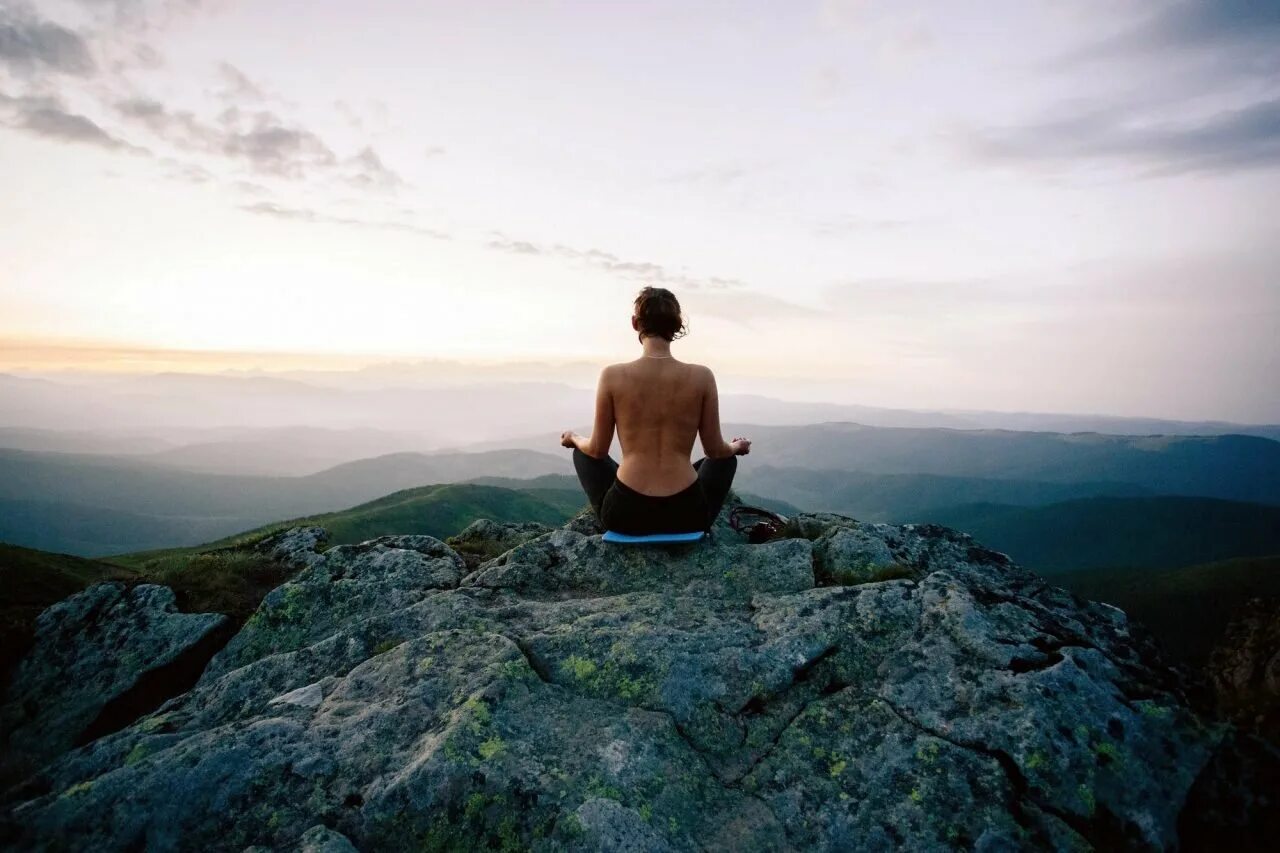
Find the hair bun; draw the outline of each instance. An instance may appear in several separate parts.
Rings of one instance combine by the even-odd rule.
[[[658,337],[668,341],[684,336],[687,332],[687,326],[684,320],[679,302],[671,291],[660,287],[647,286],[640,291],[634,303],[640,341],[646,336]]]

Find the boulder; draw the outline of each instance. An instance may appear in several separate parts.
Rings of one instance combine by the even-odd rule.
[[[1224,714],[1280,746],[1280,600],[1258,598],[1250,601],[1227,626],[1223,637],[1212,652],[1206,671],[1215,693],[1219,708]]]
[[[552,528],[536,522],[500,522],[487,519],[478,519],[446,541],[464,560],[469,570],[487,560],[496,557],[529,540],[550,532]]]
[[[146,584],[129,587],[116,581],[94,585],[48,608],[38,617],[33,647],[18,667],[10,687],[7,704],[0,708],[0,743],[4,744],[0,781],[16,782],[32,769],[80,742],[112,730],[113,720],[133,707],[146,706],[146,683],[167,670],[187,668],[190,678],[175,693],[191,685],[223,637],[219,633],[227,618],[218,614],[186,614],[178,612],[172,589]],[[153,706],[168,696],[154,697]]]
[[[390,537],[307,555],[308,568],[271,594],[190,691],[121,731],[102,737],[44,767],[38,787],[7,805],[1,837],[14,849],[35,850],[58,844],[84,850],[301,848],[348,843],[357,849],[724,850],[1175,849],[1189,794],[1218,755],[1227,733],[1190,710],[1180,678],[1116,608],[1080,601],[953,530],[932,526],[869,525],[836,516],[801,516],[789,521],[787,538],[751,546],[723,527],[699,545],[639,548],[605,545],[583,518],[517,545],[470,571],[447,544],[424,536]]]

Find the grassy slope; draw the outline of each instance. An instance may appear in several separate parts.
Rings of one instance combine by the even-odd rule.
[[[330,533],[329,545],[357,543],[376,536],[399,534],[424,534],[443,538],[454,534],[478,518],[560,524],[578,510],[584,502],[580,494],[558,489],[517,490],[470,484],[443,484],[403,490],[345,510],[277,522],[197,546],[147,551],[104,558],[114,564],[134,568],[154,567],[200,553],[248,545],[278,531],[302,525],[319,525]]]
[[[1280,596],[1280,556],[1252,557],[1173,568],[1116,568],[1048,574],[1049,580],[1084,597],[1115,605],[1148,627],[1175,657],[1194,666],[1203,666],[1213,646],[1221,637],[1227,623],[1245,601],[1256,596]]]

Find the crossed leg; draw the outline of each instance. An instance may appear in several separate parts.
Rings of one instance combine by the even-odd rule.
[[[708,513],[707,524],[708,530],[713,525],[723,506],[735,476],[738,460],[736,455],[722,458],[704,458],[697,461],[694,466],[706,500]]]
[[[581,485],[598,520],[601,518],[602,504],[605,495],[616,479],[619,464],[609,456],[599,459],[590,456],[575,448],[573,452],[573,460],[575,469]]]
[[[721,458],[703,458],[694,463],[700,486],[706,499],[708,515],[706,523],[709,529],[721,511],[735,476],[738,461],[736,456]],[[587,455],[575,448],[573,452],[574,467],[581,485],[598,519],[600,519],[604,497],[617,478],[618,463],[610,457],[596,458]]]

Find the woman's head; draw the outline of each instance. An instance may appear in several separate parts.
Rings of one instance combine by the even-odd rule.
[[[682,316],[680,305],[674,294],[665,288],[645,287],[640,291],[634,303],[633,326],[642,342],[645,336],[661,338],[669,342],[682,336],[688,331]]]

